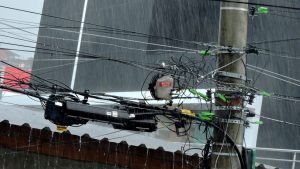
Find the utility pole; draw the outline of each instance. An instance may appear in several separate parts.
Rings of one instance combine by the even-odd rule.
[[[235,48],[242,48],[246,47],[247,37],[248,15],[248,0],[231,0],[237,2],[221,2],[219,29],[219,46],[233,47],[233,50],[228,50],[227,53],[220,53],[218,56],[218,65],[219,70],[216,74],[217,80],[221,83],[232,83],[232,86],[239,84],[245,84],[246,80],[245,73],[246,58],[245,54],[236,52]],[[232,91],[225,87],[221,88],[219,84],[217,87],[215,97],[216,102],[215,103],[217,108],[216,113],[217,116],[222,118],[218,126],[223,129],[234,141],[241,152],[242,152],[242,148],[244,135],[244,130],[243,119],[245,118],[242,111],[243,105],[243,97],[241,91]],[[214,141],[212,150],[211,169],[241,169],[241,167],[237,154],[234,150],[224,138],[224,133],[214,130]],[[220,99],[220,95],[226,97],[226,100]],[[221,107],[225,107],[225,109],[221,109]]]

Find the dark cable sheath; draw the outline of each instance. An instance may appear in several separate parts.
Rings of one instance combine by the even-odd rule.
[[[22,91],[17,89],[6,86],[0,85],[0,88],[12,91],[18,93],[24,94],[30,96],[35,97],[41,100],[45,101],[49,101],[49,100],[36,94],[34,94],[30,92],[26,91]]]
[[[294,10],[300,10],[300,8],[298,7],[283,6],[270,4],[259,3],[249,2],[239,2],[231,0],[210,0],[212,1],[227,2],[232,3],[243,4],[254,5],[265,6],[277,8],[287,9]]]
[[[241,166],[241,169],[246,169],[246,166],[243,159],[241,154],[238,148],[232,138],[226,133],[225,132],[225,131],[215,124],[209,121],[204,121],[197,117],[186,116],[189,118],[193,118],[195,120],[203,122],[208,125],[213,127],[223,133],[224,133],[225,136],[228,141],[233,147],[237,153]]]
[[[34,15],[39,15],[47,17],[56,18],[54,19],[59,19],[67,21],[75,22],[79,23],[83,23],[87,25],[89,25],[106,28],[106,29],[110,29],[113,31],[117,31],[129,33],[146,36],[154,38],[164,39],[174,41],[176,41],[189,44],[198,45],[202,46],[201,45],[195,42],[187,41],[179,39],[167,37],[154,35],[142,33],[137,32],[133,31],[125,30],[126,29],[115,28],[107,26],[96,24],[88,22],[82,22],[78,20],[71,19],[58,16],[51,15],[42,13],[40,13],[32,11],[15,8],[2,5],[0,5],[0,8],[11,9],[9,10],[19,11],[27,13],[36,14]]]
[[[283,42],[296,41],[300,40],[300,37],[296,37],[298,38],[292,38],[284,39],[272,40],[260,41],[256,42],[252,42],[249,44],[254,44],[258,45],[259,44],[274,43],[279,43]]]

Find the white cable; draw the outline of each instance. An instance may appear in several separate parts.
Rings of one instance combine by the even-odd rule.
[[[103,45],[112,46],[116,47],[121,48],[132,50],[135,50],[145,52],[170,52],[187,53],[199,53],[197,52],[188,52],[184,50],[168,50],[162,49],[148,50],[139,48],[125,47],[127,46],[118,45],[110,43],[104,43],[92,41],[80,41],[83,43],[87,43]],[[41,38],[45,38],[61,40],[66,41],[72,41],[77,42],[77,40],[73,39],[61,38],[45,36],[38,36]]]
[[[274,53],[269,53],[260,51],[259,53],[267,55],[271,55],[270,56],[272,55],[277,56],[283,58],[293,59],[300,60],[300,57],[296,57],[285,55],[281,56],[283,55],[279,55]]]
[[[267,70],[262,68],[258,67],[248,64],[246,65],[249,66],[255,69],[257,69],[267,72],[280,76],[284,78],[290,79],[291,80],[296,81],[300,83],[300,80],[286,76],[278,73]]]
[[[80,41],[83,43],[87,43],[103,45],[111,46],[125,49],[132,50],[140,51],[145,52],[163,52],[180,53],[185,53],[194,54],[198,52],[189,52],[181,50],[171,50],[159,49],[149,50],[138,48],[128,47],[120,45],[118,45],[110,43],[103,43],[92,41]],[[55,37],[45,36],[39,36],[39,38],[56,39],[56,40],[69,41],[76,42],[79,40],[64,38]],[[34,41],[30,39],[28,39],[34,43],[38,43]],[[23,39],[27,39],[28,38],[22,37]],[[6,32],[11,34],[10,32],[4,31]],[[56,48],[59,48],[57,45]],[[6,35],[1,35],[4,36]],[[21,38],[20,40],[22,41]],[[9,36],[8,38],[10,38]]]
[[[83,33],[83,35],[97,37],[107,39],[111,39],[116,40],[129,42],[136,43],[144,44],[149,45],[164,47],[178,49],[189,51],[198,52],[198,50],[186,48],[173,46],[166,45],[153,43],[140,41],[128,39],[123,38],[111,37],[113,36],[100,35],[88,33]],[[50,29],[60,31],[71,33],[75,33],[78,34],[78,32],[76,31],[65,30],[56,28],[48,28]]]
[[[232,64],[238,61],[244,57],[242,56],[238,58],[237,59],[232,61],[232,62],[229,63],[214,70],[210,72],[203,76],[202,77],[204,78],[211,74],[212,74],[218,71],[219,70],[231,65]]]
[[[87,33],[83,33],[84,35],[91,36],[99,37],[109,39],[113,39],[118,40],[131,42],[136,43],[146,44],[155,46],[159,46],[163,47],[179,49],[187,51],[198,52],[198,50],[187,48],[172,46],[160,44],[147,42],[139,41],[128,39],[122,38],[118,38],[110,36],[100,35]],[[197,44],[202,46],[218,48],[219,49],[223,49],[225,50],[229,48],[226,46],[212,45],[214,44],[201,42],[191,41],[186,41],[188,42]],[[80,32],[68,30],[61,29],[48,27],[45,27],[45,28],[54,30],[67,32],[70,33],[80,33]],[[233,50],[240,51],[244,51],[244,49],[238,48],[230,48]],[[179,41],[181,41],[180,39]]]
[[[216,159],[215,163],[214,168],[218,168],[215,166],[217,166],[218,160],[221,153],[223,149],[226,137],[229,124],[229,120],[228,119],[226,126],[226,130],[224,132],[224,137],[223,138],[221,147]],[[231,110],[228,118],[229,119],[230,119],[232,111],[231,113]]]
[[[268,74],[255,69],[248,67],[246,68],[253,71],[255,71],[264,75],[277,79],[290,84],[300,87],[300,84],[295,83],[281,78],[277,77],[273,75]]]
[[[48,69],[56,68],[64,66],[70,66],[74,64],[74,58],[71,63],[68,63],[54,66],[39,68],[41,69],[34,69],[33,71],[47,70]],[[93,59],[90,60],[78,61],[78,65],[80,63],[89,62],[97,60],[98,59],[95,59],[91,60]],[[46,71],[45,73],[41,73],[43,74],[47,73]],[[39,75],[41,74],[37,74],[35,75]]]

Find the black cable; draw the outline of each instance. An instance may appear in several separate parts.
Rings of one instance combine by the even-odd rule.
[[[39,15],[47,17],[56,18],[54,19],[59,19],[67,21],[75,22],[80,23],[85,23],[83,24],[99,27],[101,27],[112,30],[113,31],[120,31],[122,32],[134,34],[146,36],[148,37],[162,39],[176,41],[180,42],[185,43],[196,45],[200,45],[201,46],[199,43],[187,41],[179,39],[167,37],[154,35],[143,33],[141,33],[133,31],[125,30],[126,29],[115,28],[108,26],[101,25],[88,22],[82,22],[78,20],[71,19],[58,16],[51,15],[47,14],[40,13],[27,10],[20,9],[6,6],[2,5],[0,5],[0,8],[3,8],[12,10],[17,11]]]
[[[53,85],[55,85],[60,86],[48,80],[44,79],[29,72],[21,69],[9,63],[2,60],[0,60],[0,62],[1,62],[12,67],[17,69],[30,75],[39,79],[40,80],[44,81]]]
[[[135,61],[130,60],[118,59],[114,59],[110,57],[102,56],[88,53],[84,52],[80,52],[79,57],[82,58],[89,58],[106,60],[111,61],[117,62],[129,65],[135,67],[144,69],[143,68],[150,69],[152,68],[147,65],[142,64]],[[43,46],[49,46],[56,49],[50,49],[43,47],[35,47],[24,45],[12,43],[2,42],[0,42],[1,43],[5,44],[18,46],[23,47],[38,49],[55,52],[55,54],[58,52],[60,52],[62,55],[71,57],[75,57],[75,50],[64,48],[58,47],[54,47],[51,45],[45,45],[44,43],[40,43],[34,42],[33,43],[39,44]],[[45,54],[54,54],[54,53],[46,53],[45,51]],[[37,52],[35,53],[40,53],[40,51],[36,51]],[[61,49],[62,50],[57,50],[57,49]],[[26,50],[22,50],[20,51],[24,51]],[[20,38],[16,38],[19,39],[20,41]],[[34,51],[32,51],[32,52],[36,52]],[[23,40],[26,41],[28,40]],[[69,51],[71,52],[66,52]],[[42,52],[44,52],[43,50]]]
[[[218,126],[215,124],[208,121],[204,121],[206,124],[212,126],[216,129],[223,133],[224,133],[225,136],[228,142],[232,145],[235,150],[237,154],[241,165],[241,169],[246,169],[246,166],[243,159],[241,154],[238,148],[235,143],[229,135],[223,130]],[[202,121],[200,119],[196,117],[195,119]]]
[[[49,101],[49,100],[45,98],[40,96],[27,91],[24,91],[13,88],[6,86],[0,85],[0,88],[12,91],[18,93],[19,93],[30,96],[37,98],[44,101]]]
[[[231,0],[209,0],[211,1],[226,2],[241,4],[255,5],[264,6],[278,8],[293,10],[300,10],[300,8],[298,7],[284,6],[269,4],[262,3],[246,2],[239,2]]]
[[[144,65],[140,63],[134,61],[121,59],[113,59],[115,58],[105,56],[92,54],[83,52],[82,51],[79,55],[80,58],[82,58],[99,59],[104,60],[116,62],[123,64],[132,66],[134,67],[143,69],[148,70],[152,70],[154,69],[147,65]],[[62,55],[71,57],[75,58],[75,54],[69,52],[54,50],[45,48],[35,47],[24,45],[16,44],[12,43],[0,42],[0,43],[5,44],[19,46],[23,47],[34,48],[49,51],[58,52],[62,52]],[[10,49],[8,48],[1,48],[4,49]],[[27,51],[25,50],[18,50],[21,51]],[[29,51],[31,52],[35,52],[36,51]],[[50,54],[55,54],[53,53],[47,53]],[[39,52],[39,51],[37,52],[38,54]],[[153,70],[156,71],[158,70]]]
[[[270,14],[273,15],[286,18],[297,20],[300,20],[300,17],[289,16],[280,14],[272,13]]]
[[[295,37],[297,38],[291,38],[283,39],[273,40],[269,40],[261,41],[248,43],[251,44],[255,44],[256,45],[263,44],[278,43],[285,42],[296,41],[300,40],[300,37]]]

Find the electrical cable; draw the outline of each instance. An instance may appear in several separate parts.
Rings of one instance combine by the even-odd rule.
[[[272,118],[257,114],[254,115],[260,117],[261,117],[261,118],[276,122],[284,124],[293,126],[300,127],[300,124],[298,124],[286,121],[278,119]]]
[[[259,53],[266,55],[275,56],[283,58],[286,60],[287,59],[300,60],[300,57],[291,56],[284,54],[279,54],[273,53],[268,50],[264,49],[260,50]],[[264,52],[267,51],[269,52]]]
[[[42,16],[58,19],[79,23],[84,23],[85,25],[89,25],[98,27],[102,27],[108,29],[118,32],[118,31],[128,33],[133,33],[139,35],[147,36],[148,37],[162,39],[176,41],[180,42],[193,44],[200,45],[207,45],[209,44],[198,42],[192,42],[178,39],[174,38],[167,37],[161,36],[153,35],[131,31],[123,29],[115,28],[108,26],[101,25],[87,22],[82,22],[78,20],[71,19],[58,16],[56,16],[40,13],[32,11],[15,8],[2,5],[0,5],[0,8],[3,8],[16,11],[22,12],[29,13]]]
[[[249,44],[254,45],[267,44],[274,43],[278,43],[287,42],[296,41],[300,40],[300,37],[296,37],[296,38],[279,39],[275,40],[270,40],[258,41],[249,43]]]
[[[275,13],[271,13],[271,15],[282,17],[296,20],[300,20],[300,17],[296,17],[284,15]]]
[[[249,2],[244,2],[229,0],[209,0],[212,1],[223,2],[227,2],[241,4],[253,5],[264,6],[276,8],[278,8],[292,10],[300,10],[300,8],[299,7],[285,6],[276,5],[270,4],[261,3]]]
[[[294,81],[299,82],[300,84],[300,80],[286,76],[278,73],[267,70],[259,67],[248,64],[246,65],[254,69],[256,69],[260,71],[267,72],[281,77],[284,78]]]
[[[173,50],[159,49],[155,49],[151,50],[140,48],[126,47],[128,46],[119,45],[111,43],[98,42],[94,41],[88,41],[82,40],[81,43],[91,44],[102,45],[115,47],[123,49],[139,51],[144,52],[156,52],[173,53],[191,53],[195,54],[197,52],[190,52],[182,50]],[[54,39],[58,40],[67,41],[77,42],[79,40],[65,38],[55,37],[46,36],[40,35],[39,38]],[[15,39],[25,41],[24,39],[18,38],[13,37],[5,35],[0,35],[0,36]],[[31,40],[27,42],[29,42],[37,44],[37,42],[31,41]]]
[[[224,133],[225,136],[228,142],[232,145],[238,156],[241,166],[242,169],[246,169],[246,166],[243,159],[241,154],[238,148],[232,138],[226,133],[225,132],[225,131],[215,124],[211,122],[207,121],[203,121],[205,123],[208,125],[213,127],[223,133]],[[202,121],[199,117],[198,119],[198,117],[194,117],[195,120]]]
[[[180,72],[178,72],[184,74],[179,76],[187,77],[186,76],[187,71],[188,72],[192,74],[193,75],[191,72],[193,72],[192,68],[190,68],[190,66],[189,66],[181,64],[179,67],[181,68],[179,69],[184,71]],[[187,86],[189,85],[185,85],[189,83],[185,82],[180,85],[184,87]],[[220,70],[218,69],[217,69],[212,72],[213,74],[214,72]],[[211,74],[212,73],[211,72],[205,75],[206,76],[207,76]],[[104,98],[100,97],[97,96],[99,100],[100,98],[102,99]],[[224,135],[227,135],[226,131]],[[75,94],[75,91],[71,91],[74,92]],[[192,67],[193,67],[193,65],[191,66]],[[197,74],[199,73],[194,73]],[[196,78],[191,78],[194,79]],[[242,161],[241,164],[242,166]],[[188,78],[184,78],[186,79]]]
[[[260,71],[262,70],[258,70],[250,67],[247,67],[247,69],[257,72],[259,72],[261,74],[268,76],[272,78],[274,78],[278,80],[282,81],[295,86],[300,87],[300,84],[292,82],[276,76],[263,72]]]

